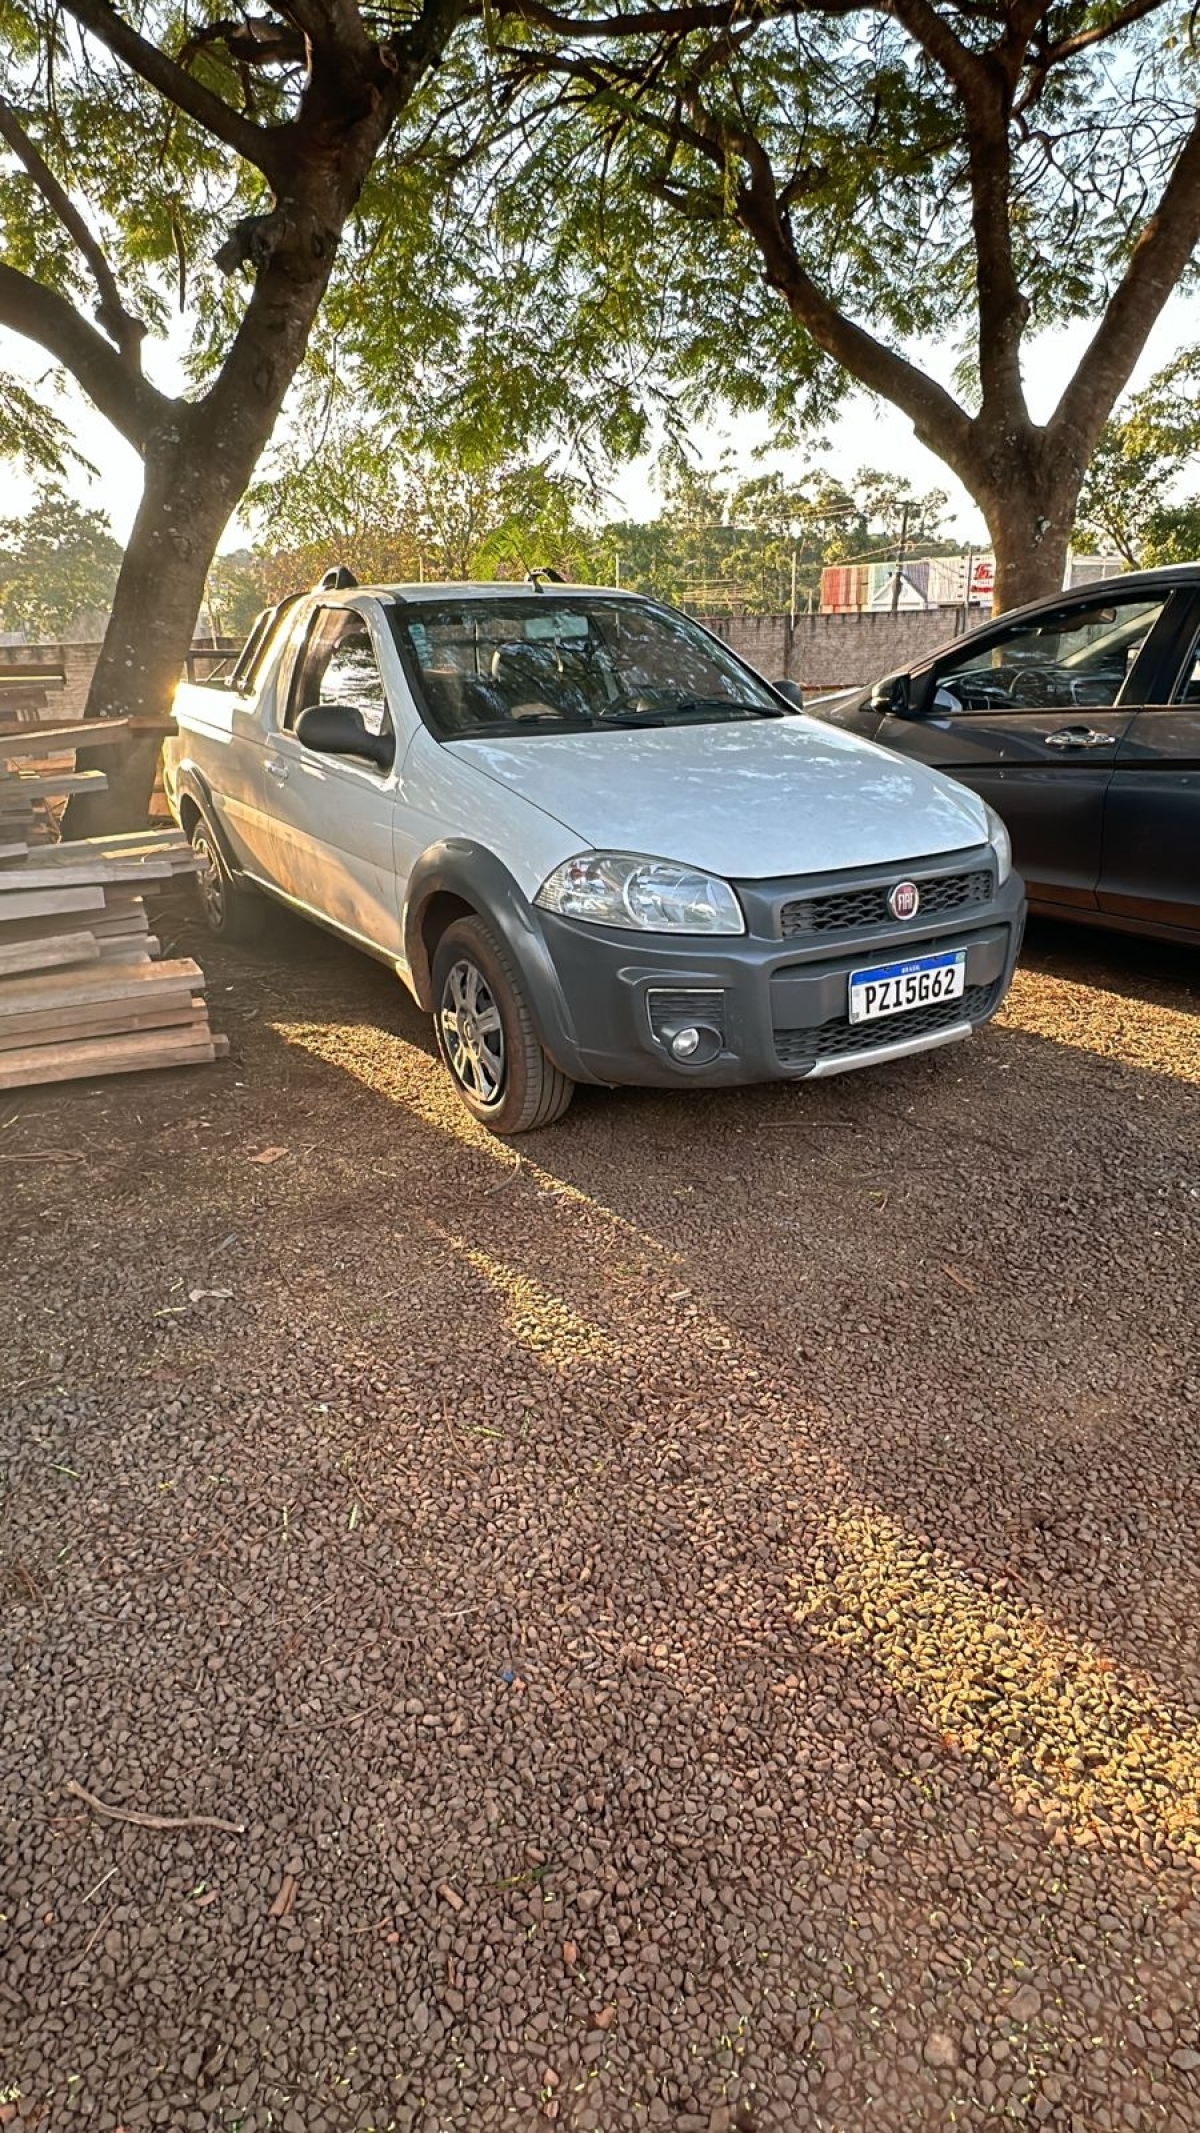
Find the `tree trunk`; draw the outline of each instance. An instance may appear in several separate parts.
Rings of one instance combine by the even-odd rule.
[[[288,239],[262,270],[243,321],[213,389],[198,403],[177,402],[146,441],[143,496],[119,576],[110,619],[85,708],[85,718],[130,718],[157,723],[159,731],[136,734],[117,763],[109,750],[80,757],[80,766],[105,769],[108,792],[75,798],[68,807],[65,826],[70,836],[96,835],[140,826],[148,819],[164,725],[189,647],[217,543],[246,489],[273,431],[284,397],[303,359],[350,203],[348,183],[341,197],[322,201],[323,216],[304,203],[289,208]]]
[[[985,516],[996,559],[993,613],[998,614],[1061,591],[1083,472],[1049,444],[1045,432],[1011,418],[1004,423],[1001,439],[980,440],[972,464],[961,472]]]
[[[119,574],[108,626],[89,690],[84,718],[126,718],[153,723],[154,730],[135,731],[124,749],[79,752],[78,767],[103,769],[109,782],[107,792],[73,797],[64,824],[68,836],[90,836],[140,827],[148,818],[166,717],[193,634],[213,553],[245,483],[233,488],[189,410],[180,409],[178,421],[151,442],[146,453],[144,491]]]

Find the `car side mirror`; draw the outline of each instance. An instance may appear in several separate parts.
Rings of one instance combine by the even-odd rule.
[[[295,732],[302,745],[315,753],[364,758],[385,772],[392,767],[395,754],[394,736],[390,733],[373,734],[368,730],[360,709],[342,704],[318,703],[302,710],[296,720]]]
[[[772,685],[776,694],[780,697],[795,711],[803,711],[805,707],[802,687],[797,683],[788,679],[775,680]]]
[[[911,676],[905,672],[885,678],[876,684],[872,690],[869,698],[870,708],[879,713],[901,718],[910,718],[915,715],[913,709]]]

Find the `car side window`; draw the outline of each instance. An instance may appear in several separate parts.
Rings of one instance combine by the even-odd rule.
[[[365,731],[373,735],[389,733],[392,729],[384,682],[365,618],[355,610],[327,608],[317,613],[295,673],[286,708],[284,727],[293,728],[300,711],[318,703],[342,705],[359,713]]]
[[[1194,706],[1200,705],[1200,636],[1199,634],[1186,660],[1171,699],[1173,703]]]
[[[1109,596],[1101,603],[1082,606],[1077,602],[1023,621],[991,641],[985,650],[965,648],[939,664],[934,675],[934,712],[967,713],[1014,709],[1110,707],[1118,702],[1134,663],[1164,606],[1164,598],[1147,600],[1144,594]]]

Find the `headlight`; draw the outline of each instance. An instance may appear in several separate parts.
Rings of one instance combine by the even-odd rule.
[[[1009,833],[998,815],[988,806],[987,811],[989,834],[989,841],[996,856],[998,886],[1003,885],[1010,875],[1012,868],[1012,853]]]
[[[733,935],[745,932],[743,915],[734,891],[726,881],[685,865],[628,853],[599,851],[581,854],[562,863],[548,878],[534,899],[539,906],[569,918],[641,932],[704,935]]]

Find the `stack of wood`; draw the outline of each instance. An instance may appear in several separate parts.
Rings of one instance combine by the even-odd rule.
[[[56,842],[53,804],[75,791],[104,789],[104,773],[58,768],[53,758],[70,757],[76,745],[119,738],[119,729],[88,724],[87,729],[31,727],[0,736],[0,1088],[213,1061],[228,1052],[227,1042],[209,1030],[200,966],[188,958],[162,960],[145,901],[163,884],[198,865],[185,838],[174,829]]]

